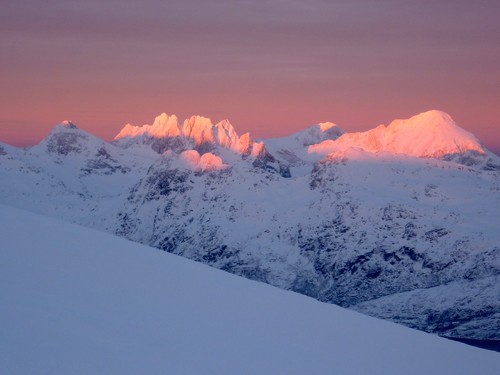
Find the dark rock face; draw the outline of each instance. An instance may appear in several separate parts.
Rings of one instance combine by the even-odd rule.
[[[168,150],[171,150],[177,153],[179,153],[187,149],[188,145],[186,139],[182,137],[166,137],[164,138],[153,138],[150,140],[151,144],[151,148],[158,153],[161,154]]]
[[[81,169],[84,175],[88,175],[93,173],[98,174],[111,175],[118,172],[121,173],[126,173],[130,172],[130,168],[121,165],[117,160],[113,159],[106,149],[102,146],[95,155],[95,158],[87,160],[85,167]]]
[[[81,134],[74,132],[60,132],[62,133],[55,134],[50,137],[47,144],[47,151],[50,153],[67,156],[72,153],[78,153],[82,150],[80,142],[85,140],[85,136]]]
[[[482,154],[476,151],[470,150],[463,153],[457,154],[451,154],[443,156],[443,160],[454,162],[465,166],[472,167],[478,167],[483,170],[488,171],[500,171],[500,164],[496,161],[488,154]]]
[[[190,174],[186,172],[182,172],[178,170],[164,170],[162,171],[158,171],[148,177],[146,183],[153,186],[149,193],[145,198],[146,201],[154,200],[158,200],[162,197],[166,197],[175,192],[184,193],[191,188],[186,182],[190,176]]]

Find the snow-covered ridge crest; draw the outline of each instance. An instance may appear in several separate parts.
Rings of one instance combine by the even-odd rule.
[[[165,113],[163,113],[156,117],[154,121],[153,125],[134,126],[135,125],[128,124],[123,128],[115,138],[115,140],[127,137],[131,138],[140,137],[138,136],[148,135],[152,137],[173,137],[181,135],[181,129],[179,128],[178,119],[174,114],[170,116]]]
[[[327,140],[315,145],[311,145],[308,149],[309,153],[326,154],[351,148],[359,148],[369,152],[387,152],[407,155],[417,157],[424,157],[441,158],[447,155],[461,154],[468,151],[472,151],[482,154],[486,152],[476,137],[472,134],[459,127],[447,113],[437,110],[431,110],[406,119],[393,120],[388,126],[381,125],[371,130],[365,132],[347,133],[335,140]]]
[[[308,146],[320,143],[326,140],[334,140],[344,134],[340,127],[334,123],[330,122],[323,122],[308,127],[285,137],[270,139],[265,140],[267,145],[271,145],[271,148],[280,149],[291,149],[289,148],[302,149]]]
[[[163,113],[156,117],[152,125],[135,126],[128,124],[122,129],[114,139],[116,141],[138,139],[172,139],[176,138],[184,141],[191,142],[193,147],[205,149],[215,146],[220,146],[238,153],[248,155],[251,151],[253,141],[248,133],[245,134],[240,137],[236,132],[229,120],[225,119],[214,125],[210,119],[202,116],[192,116],[181,124],[175,115],[169,115]],[[181,143],[186,146],[186,142]]]

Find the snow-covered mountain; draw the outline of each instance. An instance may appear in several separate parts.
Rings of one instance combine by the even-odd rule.
[[[181,126],[175,114],[170,116],[163,112],[162,114],[156,117],[152,125],[135,126],[128,124],[123,128],[115,138],[116,143],[128,147],[132,144],[136,143],[151,144],[151,148],[159,153],[169,150],[180,152],[187,150],[194,149],[202,154],[213,150],[219,147],[225,148],[244,155],[250,154],[253,147],[253,142],[248,132],[240,137],[236,132],[231,124],[228,120],[224,120],[216,124],[212,124],[210,119],[200,116],[194,116],[185,120]]]
[[[115,234],[243,276],[424,330],[448,336],[500,340],[500,232],[498,228],[500,201],[500,159],[485,149],[473,135],[458,127],[448,115],[439,111],[431,111],[406,120],[400,120],[364,133],[345,134],[333,123],[318,124],[288,137],[255,142],[249,134],[238,136],[228,120],[214,125],[207,119],[196,115],[180,124],[175,116],[159,115],[153,124],[140,127],[127,125],[112,143],[103,142],[68,123],[58,126],[38,145],[26,151],[2,146],[0,156],[0,202],[49,215]]]
[[[395,120],[388,126],[381,125],[374,129],[365,132],[345,134],[335,141],[329,140],[309,146],[309,152],[324,154],[329,154],[336,151],[341,151],[351,148],[359,148],[371,152],[388,152],[420,157],[440,158],[450,155],[473,151],[483,155],[485,151],[474,135],[458,127],[448,114],[441,111],[432,110],[415,116],[406,120]]]
[[[2,305],[0,312],[0,357],[2,373],[15,374],[277,374],[334,373],[345,374],[496,374],[500,365],[500,356],[496,353],[461,344],[369,317],[296,294],[251,281],[107,234],[0,205],[0,298]]]

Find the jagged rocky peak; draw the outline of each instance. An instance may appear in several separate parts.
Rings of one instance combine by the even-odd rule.
[[[476,137],[458,126],[447,113],[436,110],[431,110],[406,119],[395,120],[388,126],[381,125],[369,131],[354,133],[347,133],[335,140],[327,140],[309,147],[309,153],[327,154],[352,148],[359,148],[369,152],[389,152],[418,157],[425,157],[442,158],[448,155],[461,154],[471,150],[484,155],[485,150]]]
[[[325,139],[335,139],[341,136],[343,133],[339,126],[331,122],[322,122],[324,123],[319,123],[317,126]]]
[[[253,142],[251,156],[253,160],[252,164],[254,168],[258,168],[274,173],[279,173],[283,177],[290,178],[291,176],[289,165],[282,162],[276,159],[266,148],[264,142]]]
[[[128,123],[122,129],[115,137],[114,140],[118,140],[126,138],[132,138],[140,136],[146,133],[146,129],[143,128],[149,125],[144,125],[144,127],[141,127],[135,126]]]
[[[239,137],[229,120],[225,119],[216,124],[214,130],[216,137],[217,143],[225,148],[234,149],[234,151],[239,151]]]
[[[49,134],[38,144],[30,148],[29,149],[30,153],[46,153],[57,156],[65,156],[71,154],[84,154],[88,156],[95,154],[97,150],[105,145],[104,141],[96,137],[77,127],[72,121],[65,120],[53,127]]]
[[[62,132],[73,132],[80,131],[80,130],[72,121],[68,120],[63,120],[52,128],[49,134],[49,136]]]
[[[77,126],[70,120],[65,120],[60,123],[60,124],[63,128],[70,129],[77,129]]]
[[[35,151],[38,149],[44,150],[51,154],[62,155],[67,155],[73,153],[79,153],[84,149],[83,142],[88,139],[88,134],[79,129],[72,121],[64,120],[53,128],[47,137],[31,149]]]
[[[251,156],[255,158],[261,158],[259,159],[266,158],[267,158],[269,154],[265,146],[264,142],[260,141],[261,142],[254,142],[252,146],[252,149]]]
[[[215,144],[214,131],[214,126],[209,118],[201,116],[193,116],[185,120],[182,127],[182,131],[185,137],[187,137],[193,140],[197,146],[202,144],[207,143],[212,145]]]
[[[186,120],[180,125],[178,119],[175,115],[169,115],[163,113],[156,117],[153,125],[136,126],[128,124],[123,128],[115,138],[116,141],[120,141],[124,146],[136,140],[150,144],[155,151],[162,153],[168,150],[172,150],[177,153],[191,149],[195,149],[201,154],[214,151],[215,148],[219,146],[243,155],[250,155],[253,142],[250,134],[246,133],[240,137],[236,132],[229,120],[225,119],[214,125],[209,118],[201,116],[192,116]]]
[[[173,115],[169,116],[165,113],[163,113],[156,117],[151,130],[151,135],[159,137],[176,137],[181,135],[181,129],[180,129],[177,116]]]
[[[126,138],[135,138],[143,136],[148,136],[156,138],[169,137],[174,137],[182,135],[181,129],[180,129],[177,116],[173,115],[169,116],[165,112],[156,117],[152,125],[135,126],[128,123],[118,134],[115,138],[115,140]]]
[[[246,133],[240,136],[239,141],[239,150],[237,151],[243,155],[249,155],[251,152],[252,148],[253,140],[249,132]]]

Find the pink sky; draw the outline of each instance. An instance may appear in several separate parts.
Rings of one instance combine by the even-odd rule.
[[[183,119],[194,114],[204,115],[216,122],[228,117],[240,134],[249,131],[257,138],[286,135],[320,121],[334,121],[345,131],[361,131],[431,109],[447,111],[460,126],[474,133],[490,149],[500,152],[500,2],[492,1],[319,1],[284,0],[266,1],[141,1],[129,0],[55,1],[21,0],[0,4],[0,94],[0,141],[20,145],[35,144],[63,119],[70,119],[83,129],[109,141],[127,123],[138,125],[149,123],[162,111]]]

